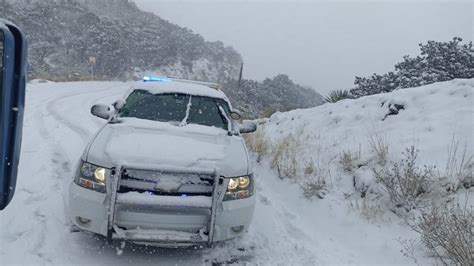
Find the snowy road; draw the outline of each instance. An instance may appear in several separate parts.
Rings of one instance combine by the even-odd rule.
[[[381,226],[370,224],[355,215],[348,214],[347,206],[342,204],[342,193],[337,193],[321,201],[304,200],[298,187],[278,179],[265,167],[257,167],[256,172],[258,179],[257,189],[258,197],[254,220],[248,235],[243,238],[225,243],[211,249],[165,249],[139,246],[127,243],[121,250],[121,243],[108,246],[102,238],[79,232],[70,233],[65,213],[67,193],[67,187],[72,178],[75,165],[87,142],[104,121],[89,115],[90,106],[98,102],[111,103],[126,91],[130,84],[115,82],[79,82],[75,83],[60,83],[30,84],[27,89],[27,97],[23,146],[16,194],[10,206],[0,214],[0,264],[102,264],[132,264],[189,265],[234,262],[254,264],[293,265],[334,264],[350,264],[354,263],[371,264],[387,263],[406,264],[413,262],[399,254],[400,247],[392,235],[405,236],[411,234],[401,226],[392,223]]]

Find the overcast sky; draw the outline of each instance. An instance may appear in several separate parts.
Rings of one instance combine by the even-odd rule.
[[[244,77],[261,80],[267,77],[272,77],[279,73],[286,73],[296,82],[313,88],[323,94],[333,89],[348,88],[353,87],[354,76],[363,76],[390,71],[395,63],[400,61],[404,54],[416,55],[418,51],[418,43],[430,40],[449,41],[456,35],[466,40],[473,40],[473,18],[474,10],[473,1],[379,1],[324,2],[320,1],[220,0],[134,0],[140,8],[150,11],[171,22],[190,29],[211,41],[220,40],[233,47],[242,54],[245,63]]]

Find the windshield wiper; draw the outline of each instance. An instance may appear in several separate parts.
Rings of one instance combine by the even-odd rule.
[[[183,126],[187,125],[187,119],[189,118],[190,110],[190,109],[192,105],[192,95],[189,96],[189,100],[188,102],[185,116],[181,122],[180,121],[179,126]]]

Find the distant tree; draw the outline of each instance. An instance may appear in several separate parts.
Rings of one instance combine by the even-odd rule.
[[[277,111],[286,111],[298,108],[307,108],[319,105],[324,102],[321,95],[312,89],[304,87],[293,82],[287,75],[280,74],[272,78],[267,78],[262,82],[251,80],[242,80],[240,87],[237,87],[237,80],[229,80],[223,84],[223,90],[237,108],[243,113],[246,118],[266,117]]]
[[[357,97],[392,91],[397,89],[413,87],[429,84],[436,82],[449,80],[457,78],[474,78],[474,54],[472,42],[462,44],[462,39],[455,36],[451,42],[443,42],[429,41],[425,44],[420,44],[421,55],[414,58],[407,56],[403,56],[403,61],[395,65],[395,71],[380,75],[375,73],[370,77],[356,77],[354,84],[357,86],[349,91],[352,96]]]

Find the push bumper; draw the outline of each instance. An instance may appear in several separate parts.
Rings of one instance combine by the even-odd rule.
[[[118,203],[117,208],[115,232],[113,239],[121,239],[128,240],[132,238],[134,242],[147,243],[164,246],[179,246],[194,245],[206,242],[208,239],[204,229],[209,217],[208,210],[197,207],[155,207],[151,205],[142,205],[138,208],[128,209],[126,205]],[[106,194],[83,188],[72,182],[69,188],[69,216],[72,223],[81,230],[107,236],[108,230],[108,211],[110,200]],[[223,241],[237,237],[246,232],[252,219],[255,205],[255,195],[245,199],[221,202],[217,207],[214,230],[213,242]],[[133,238],[129,234],[134,234]]]

